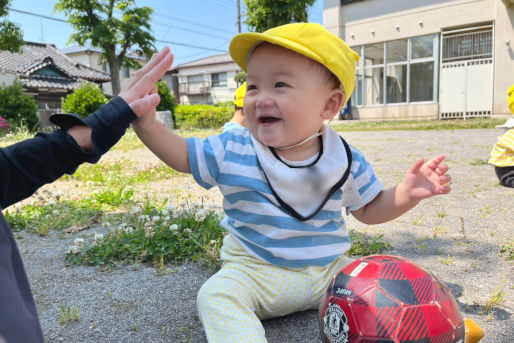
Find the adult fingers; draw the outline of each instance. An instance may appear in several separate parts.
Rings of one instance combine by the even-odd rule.
[[[151,95],[146,95],[141,98],[132,101],[129,105],[135,114],[139,117],[143,116],[156,108],[160,101],[160,98],[158,94],[149,94]]]
[[[174,57],[172,53],[168,49],[168,53],[161,59],[160,59],[149,68],[142,70],[141,77],[137,81],[135,85],[136,89],[139,89],[148,91],[164,74],[169,69],[173,62]]]

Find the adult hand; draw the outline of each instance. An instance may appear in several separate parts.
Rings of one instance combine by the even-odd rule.
[[[135,114],[140,117],[150,113],[155,112],[156,106],[160,103],[160,98],[157,92],[156,82],[159,81],[172,64],[174,58],[168,47],[164,47],[160,52],[154,54],[148,63],[134,74],[125,88],[118,95],[127,102]]]

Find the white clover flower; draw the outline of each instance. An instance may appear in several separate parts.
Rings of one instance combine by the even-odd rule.
[[[179,205],[182,207],[185,207],[187,204],[187,202],[185,201],[181,201]]]
[[[100,241],[104,239],[104,235],[102,234],[95,234],[94,236],[94,240],[96,241]]]
[[[52,206],[54,206],[56,203],[53,201],[49,201],[47,204],[47,205]]]
[[[171,226],[170,224],[169,230],[172,231],[177,231],[178,229],[178,225],[176,224],[172,224]]]
[[[142,208],[138,206],[136,207],[132,210],[132,214],[138,214],[142,213]]]
[[[75,245],[71,245],[68,249],[68,253],[70,254],[74,254],[75,255],[80,253],[81,252],[81,248],[80,247]]]
[[[86,183],[86,186],[93,186],[94,184],[94,182],[90,180],[89,179]]]
[[[129,226],[130,227],[126,227],[124,231],[126,232],[124,233],[131,234],[133,233],[133,228]]]
[[[52,214],[55,215],[59,214],[59,211],[58,210],[54,210],[53,209]]]
[[[149,238],[153,238],[155,234],[156,233],[152,231],[148,231],[147,233],[146,231],[146,237]]]
[[[216,240],[212,240],[208,243],[211,245],[216,245],[217,243],[217,241]]]
[[[153,216],[152,219],[152,221],[156,222],[160,220],[160,217],[158,216]]]
[[[75,239],[73,244],[76,246],[81,247],[84,245],[84,239],[82,238],[77,238]]]
[[[206,218],[206,214],[205,211],[200,209],[201,210],[198,210],[195,214],[195,220],[198,221],[202,221]]]
[[[186,228],[184,231],[188,233],[190,235],[194,234],[193,233],[193,232],[190,228]]]
[[[110,222],[105,222],[101,225],[104,227],[109,228],[111,226]]]
[[[177,208],[173,205],[168,205],[166,208],[166,209],[168,212],[172,212]]]

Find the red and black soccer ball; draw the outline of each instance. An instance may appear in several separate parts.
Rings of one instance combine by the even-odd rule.
[[[464,322],[457,303],[449,288],[428,271],[416,264],[402,257],[382,255],[372,255],[357,260],[347,265],[333,277],[322,300],[319,312],[319,319],[322,342],[327,343],[459,343],[464,342],[465,333]]]

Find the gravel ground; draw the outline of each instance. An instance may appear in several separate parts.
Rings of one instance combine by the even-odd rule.
[[[487,331],[483,343],[511,343],[514,336],[514,262],[498,254],[502,246],[513,242],[513,228],[514,190],[499,186],[492,167],[478,162],[486,160],[500,130],[485,130],[356,132],[343,134],[349,142],[363,151],[386,187],[390,187],[399,181],[410,165],[419,157],[429,158],[441,152],[445,152],[453,179],[452,191],[448,196],[431,198],[397,220],[373,227],[362,225],[350,217],[347,222],[350,227],[373,234],[384,233],[384,240],[391,242],[394,248],[386,253],[405,256],[428,268],[451,287],[459,303],[464,316],[475,320]],[[89,267],[66,267],[63,256],[75,237],[89,237],[105,229],[96,227],[79,233],[64,236],[59,232],[52,232],[44,238],[25,232],[16,234],[35,297],[46,341],[51,342],[206,342],[195,308],[196,293],[201,285],[211,275],[209,271],[193,262],[169,267],[163,275],[158,275],[153,268],[143,265],[132,265],[107,270]],[[263,322],[270,342],[319,342],[319,337],[316,311],[307,311]],[[215,189],[207,192],[195,185],[190,177],[145,185],[147,192],[164,192],[180,201],[187,192],[221,205],[221,198]],[[61,306],[80,309],[80,320],[63,326],[59,322]],[[146,149],[126,154],[146,163],[159,163]],[[504,294],[488,315],[481,313],[482,307],[493,298],[500,286]],[[117,159],[123,153],[116,151],[107,154],[106,159]],[[49,190],[60,186],[58,182],[47,186]]]

